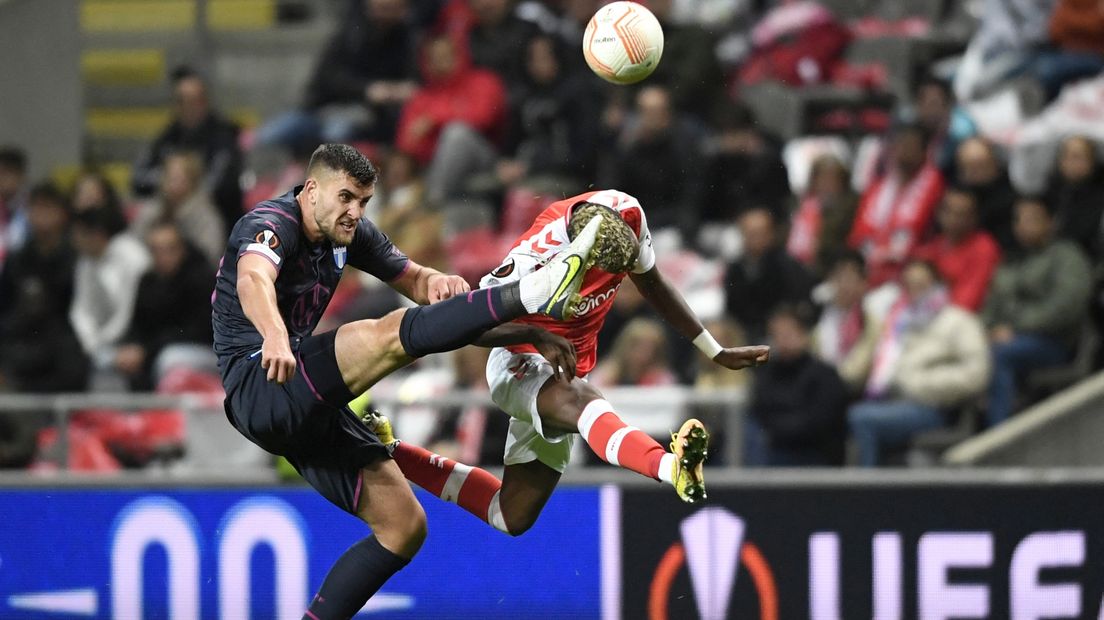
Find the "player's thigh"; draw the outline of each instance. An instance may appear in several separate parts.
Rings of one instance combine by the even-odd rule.
[[[396,310],[382,318],[351,322],[338,328],[335,345],[335,354],[342,377],[351,392],[359,395],[388,374],[414,361],[405,352],[400,341],[399,332],[404,310]]]
[[[590,402],[603,398],[599,389],[574,376],[570,382],[559,381],[554,378],[549,378],[542,387],[537,397],[537,408],[544,428],[565,432],[578,432],[578,423],[583,410]]]
[[[365,467],[361,472],[362,485],[357,512],[358,516],[368,524],[383,546],[401,556],[412,557],[424,540],[426,532],[426,519],[424,511],[396,463],[391,460],[381,460]]]
[[[504,469],[500,499],[500,503],[507,528],[512,534],[519,534],[530,528],[537,518],[559,482],[561,474],[538,460],[529,462],[507,465]]]

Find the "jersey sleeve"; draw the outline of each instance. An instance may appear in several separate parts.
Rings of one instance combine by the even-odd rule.
[[[390,238],[367,219],[361,219],[352,242],[348,248],[348,264],[386,282],[393,281],[405,273],[411,264],[410,259],[394,245]]]
[[[640,274],[650,271],[655,265],[656,259],[654,250],[652,237],[642,208],[637,207],[640,220],[640,225],[638,238],[639,242],[639,249],[637,259],[632,269],[633,273]]]
[[[299,241],[300,231],[299,221],[292,215],[275,207],[267,207],[263,204],[247,214],[235,225],[230,237],[230,246],[236,248],[236,254],[239,259],[246,254],[256,254],[268,259],[279,272],[287,258],[294,254]]]

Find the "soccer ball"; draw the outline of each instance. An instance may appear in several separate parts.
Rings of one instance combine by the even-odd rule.
[[[600,8],[591,19],[586,28],[583,41],[583,49],[585,60],[592,71],[605,80],[617,84],[630,84],[641,81],[654,71],[662,55],[664,44],[663,31],[656,17],[646,8],[634,2],[617,1]]]

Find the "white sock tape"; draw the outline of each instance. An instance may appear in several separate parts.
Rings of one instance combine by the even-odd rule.
[[[703,329],[701,333],[692,340],[693,344],[707,356],[711,360],[717,356],[724,349],[706,329]]]
[[[603,413],[612,412],[613,408],[609,402],[603,399],[598,399],[588,403],[580,415],[579,424],[579,430],[585,441],[589,439],[589,433],[594,423]]]

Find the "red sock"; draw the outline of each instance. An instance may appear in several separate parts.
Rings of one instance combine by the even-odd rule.
[[[499,499],[501,481],[487,471],[469,466],[430,452],[424,448],[400,441],[395,447],[392,456],[405,477],[429,492],[450,503],[454,503],[498,530],[508,533],[502,515]]]
[[[587,405],[580,416],[579,427],[580,432],[591,448],[602,460],[659,481],[660,463],[666,452],[660,444],[639,429],[627,425],[614,413],[612,405],[604,400],[594,400]]]

